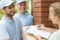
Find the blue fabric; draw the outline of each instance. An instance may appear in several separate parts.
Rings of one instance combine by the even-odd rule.
[[[21,21],[22,26],[29,26],[33,25],[33,16],[27,13],[25,13],[21,16],[20,14],[19,16],[19,11],[18,13],[14,15],[14,18],[19,20],[20,21]]]
[[[6,25],[1,24],[1,21],[0,24],[0,40],[3,40],[9,38],[9,35],[5,26]]]
[[[0,32],[3,36],[0,35],[0,37],[1,39],[4,39],[2,38],[1,37],[3,37],[5,36],[4,35],[8,37],[6,37],[5,38],[9,37],[10,39],[11,40],[21,40],[22,35],[21,37],[22,34],[21,33],[22,27],[21,29],[22,26],[20,22],[17,22],[17,20],[13,20],[9,19],[8,18],[4,16],[1,21],[0,25],[1,29],[2,27],[4,28],[0,30],[1,31],[5,31],[1,33],[2,32]]]

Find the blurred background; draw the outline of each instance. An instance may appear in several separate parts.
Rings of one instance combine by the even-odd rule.
[[[25,0],[27,1],[27,5],[26,10],[30,15],[31,13],[31,0]],[[15,3],[14,2],[15,8],[15,14],[18,10]],[[0,19],[1,19],[3,14],[1,10],[0,11]],[[12,0],[14,1],[16,0]],[[2,0],[0,0],[0,1],[1,1]]]

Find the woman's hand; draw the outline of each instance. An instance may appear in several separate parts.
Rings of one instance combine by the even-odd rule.
[[[41,37],[38,35],[33,35],[36,39],[37,40],[41,40]]]

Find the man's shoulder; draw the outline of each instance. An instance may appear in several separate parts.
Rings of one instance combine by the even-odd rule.
[[[14,21],[15,20],[19,19],[19,17],[17,13],[13,16]]]
[[[0,24],[5,24],[5,21],[1,20],[0,19]]]
[[[18,13],[17,13],[12,17],[18,17]]]
[[[60,30],[56,30],[58,31],[53,32],[51,36],[54,37],[55,36],[56,38],[59,34],[60,37]]]
[[[31,18],[32,17],[34,16],[30,15],[32,14],[26,13],[27,16]]]
[[[56,30],[58,31],[54,32],[55,35],[60,35],[60,30]]]

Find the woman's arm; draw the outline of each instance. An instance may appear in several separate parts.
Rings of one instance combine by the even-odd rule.
[[[38,27],[40,26],[36,27],[40,30],[40,29],[43,30],[50,31],[51,32],[55,32],[57,29],[58,31],[58,29],[46,27],[43,25],[42,26]]]

